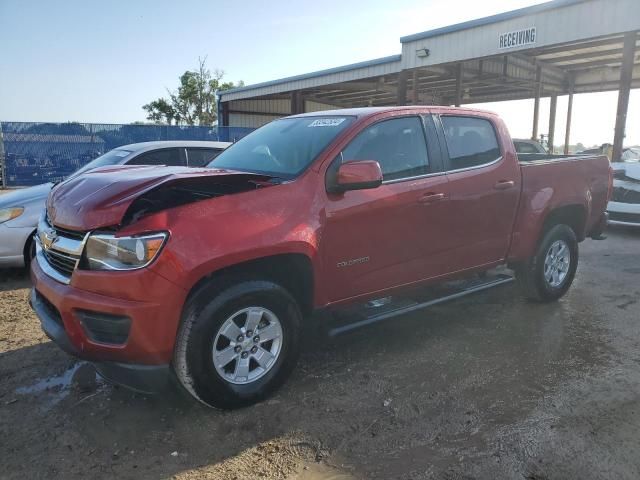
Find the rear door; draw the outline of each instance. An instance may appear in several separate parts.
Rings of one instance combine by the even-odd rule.
[[[500,138],[508,135],[506,128],[489,118],[480,116],[443,114],[434,120],[439,124],[439,134],[443,147],[450,194],[448,226],[446,234],[450,242],[450,271],[457,271],[501,261],[505,258],[510,244],[512,230],[520,196],[521,176],[520,168],[514,153]],[[498,128],[503,128],[499,136]]]
[[[358,160],[375,160],[380,163],[383,174],[383,184],[376,189],[350,191],[340,194],[328,194],[325,225],[322,235],[322,252],[324,267],[333,280],[328,287],[331,302],[378,291],[438,275],[443,267],[442,251],[447,247],[441,234],[443,219],[446,215],[447,178],[442,169],[435,128],[430,118],[426,125],[422,117],[414,115],[383,119],[364,128],[334,160],[327,174],[337,170],[340,163]]]

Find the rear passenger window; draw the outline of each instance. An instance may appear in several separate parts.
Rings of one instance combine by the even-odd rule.
[[[165,149],[161,150],[157,150],[145,153],[131,160],[128,164],[133,165],[155,165],[178,166],[182,166],[183,164],[181,158],[179,149]]]
[[[417,117],[403,117],[380,122],[370,126],[357,135],[342,153],[342,162],[361,160],[375,160],[380,164],[384,180],[394,180],[428,174],[428,161],[426,143],[421,119]]]
[[[187,162],[189,167],[201,167],[206,165],[214,159],[221,153],[222,149],[214,149],[192,148],[187,148]]]
[[[478,166],[492,162],[498,159],[501,155],[495,131],[490,121],[481,118],[456,116],[442,116],[441,120],[443,125],[445,137],[449,155],[450,165],[449,169],[454,170]]]

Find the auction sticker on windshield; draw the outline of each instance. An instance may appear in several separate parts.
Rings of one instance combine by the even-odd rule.
[[[344,122],[346,118],[324,118],[320,119],[316,119],[307,126],[309,127],[330,127],[337,126]]]

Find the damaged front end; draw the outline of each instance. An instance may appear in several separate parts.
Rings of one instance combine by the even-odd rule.
[[[69,284],[74,270],[136,270],[150,265],[162,250],[168,237],[168,232],[153,230],[129,236],[117,233],[147,216],[169,209],[204,200],[256,190],[274,185],[270,177],[258,174],[205,169],[197,171],[187,169],[160,167],[118,167],[93,171],[59,185],[51,192],[47,204],[47,212],[40,221],[36,238],[36,254],[38,262],[44,272],[61,283]]]
[[[163,184],[143,194],[131,203],[122,220],[121,225],[125,226],[134,223],[145,216],[171,208],[213,198],[241,193],[273,185],[269,181],[269,177],[263,177],[234,175],[223,179],[218,177],[213,180],[209,177],[203,178],[195,178]]]
[[[120,166],[97,169],[62,183],[53,189],[47,201],[47,210],[51,223],[57,227],[74,231],[87,231],[106,228],[119,228],[132,223],[147,215],[171,208],[207,199],[255,190],[273,185],[272,177],[257,174],[224,170],[204,169],[199,170],[176,167]]]

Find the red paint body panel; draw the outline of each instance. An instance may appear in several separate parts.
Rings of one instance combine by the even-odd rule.
[[[406,286],[434,282],[504,263],[524,260],[533,253],[547,215],[558,207],[580,204],[587,214],[585,234],[595,227],[605,210],[611,171],[605,156],[520,164],[504,123],[494,114],[472,110],[437,107],[400,107],[340,112],[359,117],[295,180],[166,209],[124,226],[120,225],[130,204],[143,193],[164,184],[196,178],[247,174],[223,171],[141,167],[103,170],[78,177],[55,188],[48,201],[51,222],[66,229],[84,230],[116,226],[123,235],[166,230],[171,235],[155,263],[144,269],[127,272],[95,272],[75,270],[70,285],[63,285],[45,275],[35,262],[32,270],[35,287],[60,311],[72,342],[90,358],[153,364],[170,362],[182,308],[190,290],[205,277],[225,267],[272,255],[293,253],[305,255],[313,266],[314,306],[318,308],[384,295]],[[408,180],[387,182],[374,189],[327,193],[324,176],[332,160],[363,128],[382,119],[403,115],[460,114],[489,118],[497,132],[503,156],[491,165],[455,172],[439,172]],[[73,312],[79,308],[131,316],[133,325],[128,344],[118,348],[94,344],[87,339]],[[258,181],[265,177],[248,175]]]
[[[47,276],[40,268],[37,262],[32,262],[31,273],[33,287],[60,311],[65,329],[70,340],[83,357],[98,361],[130,362],[144,364],[168,364],[172,357],[174,344],[181,312],[187,293],[151,271],[140,271],[124,273],[114,272],[115,276],[106,276],[97,272],[84,272],[79,270],[75,273],[72,284],[66,285],[59,283]],[[127,343],[122,346],[105,345],[91,341],[86,334],[76,313],[77,310],[87,310],[117,315],[124,315],[131,318],[131,330]]]

